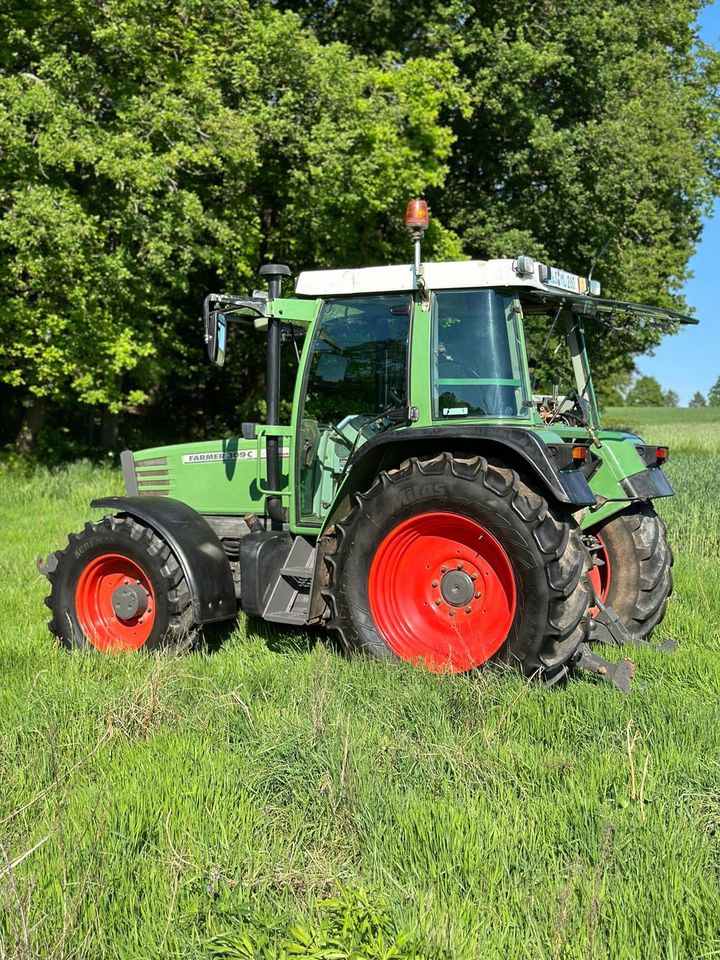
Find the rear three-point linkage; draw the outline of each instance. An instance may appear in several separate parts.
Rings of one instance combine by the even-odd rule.
[[[590,623],[589,642],[593,642],[619,647],[629,644],[662,652],[674,652],[677,648],[677,640],[667,638],[659,642],[652,642],[633,635],[627,628],[612,607],[603,603],[592,584],[596,611]],[[587,671],[602,679],[606,680],[623,693],[631,693],[631,681],[636,671],[635,663],[627,658],[615,663],[607,660],[592,650],[588,643],[583,643],[578,648],[573,663],[574,668]]]

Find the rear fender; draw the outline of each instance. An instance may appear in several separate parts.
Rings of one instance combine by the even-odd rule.
[[[149,526],[167,543],[179,562],[191,593],[194,622],[201,624],[232,618],[236,613],[236,600],[232,572],[225,552],[219,539],[203,517],[187,504],[168,497],[109,497],[93,500],[91,504],[92,508],[108,508],[120,514],[130,516]]]
[[[349,512],[353,495],[367,489],[381,470],[391,469],[413,456],[435,456],[445,451],[484,456],[518,469],[533,478],[546,497],[568,505],[575,510],[595,504],[596,500],[584,475],[577,469],[560,469],[568,466],[569,449],[567,444],[546,444],[532,431],[511,427],[487,425],[468,427],[450,432],[447,427],[431,428],[415,428],[386,432],[364,444],[351,458],[346,478],[339,490],[325,525],[325,529]]]
[[[602,448],[593,455],[599,457],[599,467],[590,480],[590,484],[597,499],[597,507],[586,514],[582,522],[583,528],[587,529],[595,526],[610,516],[623,510],[633,501],[651,500],[672,496],[674,491],[657,460],[657,447],[637,442],[638,438],[631,434],[599,432]]]

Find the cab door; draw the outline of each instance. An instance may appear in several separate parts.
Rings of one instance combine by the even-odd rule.
[[[315,334],[305,358],[305,371],[297,416],[295,455],[296,482],[295,523],[298,528],[319,528],[328,512],[348,460],[359,446],[387,427],[385,414],[408,405],[408,346],[412,308],[412,294],[384,294],[359,297],[340,297],[326,300],[322,306]]]

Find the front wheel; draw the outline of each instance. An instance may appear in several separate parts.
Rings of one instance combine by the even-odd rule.
[[[45,567],[52,589],[46,603],[53,613],[48,629],[68,648],[91,647],[105,653],[163,649],[181,653],[192,644],[195,633],[190,592],[178,561],[166,543],[150,528],[127,516],[103,518],[100,522],[87,524],[81,534],[69,534],[67,548],[52,554]]]
[[[422,663],[433,671],[466,672],[495,657],[520,664],[525,674],[555,675],[571,659],[587,632],[587,612],[591,594],[588,577],[590,561],[573,515],[558,505],[552,505],[522,481],[513,470],[489,465],[483,457],[462,459],[447,454],[428,460],[414,459],[389,472],[382,472],[367,493],[358,496],[350,516],[335,525],[336,552],[328,557],[329,575],[327,594],[332,613],[331,625],[347,649]]]
[[[604,604],[611,606],[632,635],[641,639],[649,640],[655,628],[664,618],[668,600],[673,588],[672,568],[673,558],[664,523],[650,504],[641,502],[633,504],[595,527],[588,529],[591,551],[595,557],[595,564],[591,572],[591,579],[597,595]]]

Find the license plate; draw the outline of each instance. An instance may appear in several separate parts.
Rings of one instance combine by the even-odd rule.
[[[579,280],[578,276],[554,267],[548,267],[548,276],[545,282],[548,285],[575,293],[579,293]]]

